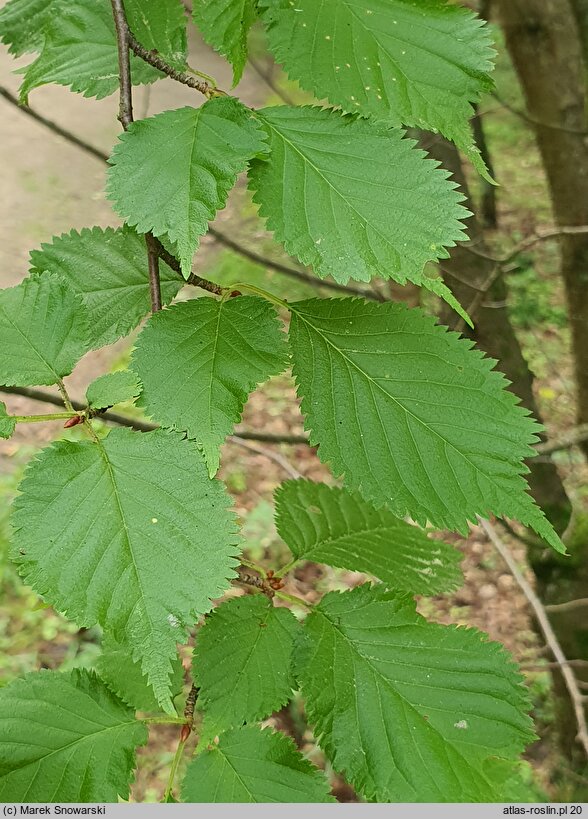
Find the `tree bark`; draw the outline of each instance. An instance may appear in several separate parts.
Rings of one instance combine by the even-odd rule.
[[[497,214],[497,187],[486,179],[481,179],[482,191],[480,205],[480,214],[484,229],[496,229],[498,225]],[[494,178],[495,174],[492,158],[486,138],[484,127],[483,118],[477,105],[474,106],[475,112],[472,122],[472,128],[475,141],[477,147],[490,175]]]
[[[586,113],[587,92],[586,65],[583,56],[583,40],[576,13],[586,9],[586,2],[576,0],[576,10],[571,0],[496,0],[508,47],[525,94],[528,112],[537,123],[534,127],[550,189],[555,219],[559,225],[588,225],[588,127]],[[567,235],[561,237],[561,271],[566,291],[573,348],[577,395],[577,423],[588,423],[588,235]],[[582,448],[588,458],[588,442]]]
[[[475,327],[474,331],[464,330],[487,354],[498,360],[498,367],[512,383],[509,388],[521,399],[521,403],[540,421],[540,415],[533,391],[533,375],[529,368],[509,317],[506,302],[507,290],[504,278],[501,274],[492,284],[473,317]],[[471,253],[466,246],[458,246],[452,250],[450,259],[443,263],[443,272],[446,283],[460,302],[467,310],[491,278],[495,269],[494,263]],[[561,479],[553,462],[531,460],[528,465],[531,470],[528,478],[532,494],[556,529],[562,534],[569,522],[571,506]],[[435,138],[427,147],[428,152],[451,172],[467,200],[465,204],[474,212],[469,190],[457,149],[453,144],[441,138]],[[468,234],[478,249],[484,251],[484,234],[475,214],[468,221]],[[455,326],[457,316],[447,307],[441,319],[450,326]]]
[[[577,22],[582,42],[584,57],[586,59],[588,52],[588,0],[572,0],[572,6]]]

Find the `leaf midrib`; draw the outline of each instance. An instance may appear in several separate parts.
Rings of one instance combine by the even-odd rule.
[[[317,607],[314,611],[325,619],[333,630],[338,633],[343,641],[350,649],[371,671],[387,688],[413,712],[421,718],[422,716],[415,705],[400,692],[394,685],[371,661],[371,657],[363,653],[359,648],[347,635],[338,623],[330,618],[327,613]],[[443,743],[448,744],[463,758],[463,755],[454,742],[442,734],[439,728],[429,721],[428,725],[437,735]],[[496,754],[496,749],[487,748],[487,746],[472,742],[467,744],[472,748],[483,750],[489,754],[493,753]],[[430,710],[437,710],[444,713],[444,709],[430,705],[426,707]]]
[[[475,472],[492,483],[496,487],[500,494],[504,492],[503,488],[495,482],[491,476],[483,472],[474,464],[471,461],[466,454],[457,448],[453,443],[446,439],[436,430],[431,427],[386,390],[353,360],[346,355],[343,350],[331,341],[318,327],[308,320],[306,315],[296,310],[294,306],[290,304],[290,310],[312,329],[321,337],[328,347],[332,348],[362,376],[371,384],[373,384],[383,395],[394,403],[408,415],[414,419],[417,423],[436,436],[446,445],[454,451],[470,465]]]
[[[263,628],[260,623],[268,624],[268,620],[271,615],[271,608],[263,613],[261,620],[255,615],[251,618],[259,627],[253,643],[250,648],[241,668],[237,671],[237,678],[234,685],[233,693],[237,691],[243,677],[259,642],[262,638],[263,634]],[[229,703],[225,705],[217,716],[213,724],[217,724],[228,711],[230,711],[230,707],[233,703],[232,698]],[[209,703],[219,702],[218,696],[216,700],[209,700]],[[223,726],[223,729],[227,727],[233,726]]]
[[[15,324],[3,306],[1,306],[2,312],[8,322],[13,328],[19,334],[30,349],[34,352],[37,357],[55,378],[55,383],[60,380],[62,374],[58,374],[50,363],[46,360],[32,343],[28,337],[20,328],[17,324]]]
[[[112,464],[108,456],[108,453],[102,441],[96,437],[95,441],[106,468],[107,474],[112,485],[113,495],[115,499],[119,516],[123,529],[127,546],[128,552],[132,562],[133,569],[140,592],[143,605],[143,610],[149,625],[151,635],[157,634],[146,603],[148,598],[145,594],[140,574],[133,550],[129,528],[128,528]]]
[[[3,779],[8,779],[14,773],[23,770],[32,765],[38,764],[40,765],[45,762],[51,757],[55,755],[66,751],[77,744],[93,739],[97,736],[106,734],[109,730],[119,730],[135,724],[135,719],[101,728],[101,730],[79,736],[71,742],[33,760],[28,760],[22,765],[12,768]]]
[[[309,165],[324,182],[328,188],[334,192],[341,200],[357,217],[361,222],[364,227],[372,229],[393,252],[397,256],[397,251],[393,246],[389,238],[384,235],[377,226],[369,222],[365,216],[357,210],[357,209],[334,184],[332,184],[322,171],[305,153],[286,137],[284,133],[275,126],[267,119],[263,116],[263,120],[269,127],[273,131],[299,155],[305,163]],[[378,260],[374,267],[380,268],[380,264]]]

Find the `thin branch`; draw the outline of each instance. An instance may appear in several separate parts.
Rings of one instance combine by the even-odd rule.
[[[566,235],[579,235],[588,233],[588,225],[562,226],[533,235],[524,239],[503,256],[494,256],[483,251],[478,250],[474,243],[460,245],[468,252],[475,256],[494,263],[492,270],[483,285],[475,287],[471,285],[477,292],[471,302],[466,309],[468,316],[473,317],[480,306],[495,308],[503,308],[507,302],[489,303],[484,301],[484,296],[496,281],[506,270],[511,262],[521,253],[539,242]],[[465,327],[465,322],[461,317],[453,329],[461,333]]]
[[[486,291],[482,285],[477,285],[474,281],[468,280],[459,275],[455,271],[440,263],[437,264],[438,269],[442,272],[444,276],[448,276],[463,285],[474,291],[480,292],[485,295]]]
[[[299,435],[295,434],[289,435],[285,435],[270,433],[260,433],[244,430],[240,430],[236,436],[228,436],[227,440],[237,443],[242,443],[239,439],[243,439],[275,444],[303,445],[310,445],[308,438],[304,435]]]
[[[478,288],[472,300],[466,309],[466,313],[472,318],[477,312],[479,307],[483,304],[485,295],[502,273],[502,269],[501,265],[496,263],[484,283]],[[453,328],[457,332],[462,332],[465,328],[465,321],[461,316]]]
[[[179,261],[170,253],[166,249],[158,238],[153,237],[153,242],[158,256],[173,270],[183,278]],[[217,295],[222,296],[224,291],[222,287],[216,283],[196,275],[197,274],[191,274],[186,281],[186,283],[200,288]]]
[[[131,36],[126,18],[123,0],[111,0],[117,38],[118,59],[119,67],[119,120],[126,132],[133,121],[132,92],[132,85],[129,48]],[[147,232],[144,236],[147,250],[151,305],[152,313],[158,312],[162,307],[158,252],[152,232]]]
[[[588,424],[583,424],[571,430],[560,438],[553,441],[549,441],[535,445],[537,452],[542,455],[549,455],[555,452],[568,449],[585,441],[588,440]]]
[[[209,234],[222,244],[247,259],[261,265],[265,266],[317,288],[323,288],[345,293],[357,295],[369,300],[386,301],[382,297],[378,297],[366,289],[318,279],[317,277],[262,256],[237,243],[211,226]]]
[[[460,245],[466,250],[472,254],[486,260],[494,262],[502,266],[512,261],[516,256],[540,242],[566,235],[581,235],[588,234],[588,225],[565,225],[549,229],[525,238],[511,249],[509,252],[501,256],[495,256],[484,252],[477,249],[473,243]]]
[[[283,435],[242,430],[238,432],[238,436],[229,436],[228,440],[240,444],[242,439],[274,444],[289,444],[293,445],[308,444],[308,438],[303,435]],[[24,397],[33,400],[61,407],[63,406],[63,400],[58,396],[50,392],[36,388],[0,386],[0,392]],[[95,416],[103,421],[143,432],[148,432],[159,428],[158,425],[125,416],[121,414],[108,411]],[[83,412],[86,408],[86,403],[71,399],[71,406],[74,411]]]
[[[240,435],[230,436],[230,441],[244,448],[261,455],[271,460],[283,469],[284,472],[294,479],[299,479],[304,476],[284,456],[269,449],[258,445],[249,443]]]
[[[23,113],[27,115],[67,141],[75,145],[96,158],[103,161],[107,161],[108,155],[104,152],[88,143],[69,131],[63,128],[58,124],[48,119],[28,106],[20,103],[17,97],[10,92],[6,87],[0,85],[0,96]]]
[[[588,598],[580,598],[562,603],[556,604],[545,605],[545,610],[549,612],[564,612],[588,606]]]
[[[225,92],[217,89],[209,83],[196,77],[176,69],[168,63],[160,56],[156,50],[149,50],[139,43],[127,25],[127,35],[129,48],[133,51],[135,55],[153,67],[157,69],[171,78],[191,88],[200,92],[208,98],[215,96],[226,96]]]
[[[150,293],[152,312],[159,312],[162,308],[162,303],[160,279],[159,266],[159,250],[155,238],[152,233],[146,233],[145,238],[148,255],[148,267],[149,273]]]
[[[238,576],[236,580],[244,585],[246,585],[256,589],[267,596],[271,601],[277,592],[270,584],[271,581],[267,578],[263,578],[257,575],[252,575],[241,566],[237,570]]]
[[[125,132],[133,121],[132,96],[132,87],[129,50],[129,31],[124,8],[123,0],[111,0],[117,38],[118,61],[119,67],[119,113],[118,118]]]
[[[295,103],[288,93],[282,89],[280,87],[274,80],[273,76],[271,74],[271,65],[265,70],[253,57],[249,56],[248,61],[252,68],[273,92],[287,105],[293,106]]]
[[[199,688],[193,683],[187,697],[184,711],[184,715],[188,721],[188,722],[193,723],[196,700],[199,692]]]
[[[559,667],[572,702],[578,728],[577,739],[582,746],[588,759],[588,730],[584,708],[584,699],[579,689],[574,675],[570,667],[570,663],[565,656],[542,603],[524,576],[520,571],[515,560],[506,544],[502,540],[494,526],[485,520],[478,518],[479,523],[506,564],[526,598],[532,609],[542,632],[554,658]]]
[[[541,127],[546,129],[575,134],[582,136],[588,136],[588,130],[584,129],[576,129],[567,127],[560,124],[549,123],[538,118],[526,111],[516,108],[501,97],[498,93],[494,91],[490,94],[508,111],[531,125]]]

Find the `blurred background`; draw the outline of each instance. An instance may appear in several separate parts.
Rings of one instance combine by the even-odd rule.
[[[492,24],[497,49],[496,90],[482,100],[472,121],[476,140],[498,185],[486,184],[448,142],[430,133],[410,133],[454,174],[475,213],[467,225],[471,243],[457,248],[439,271],[475,321],[472,337],[498,364],[523,402],[547,427],[539,454],[529,462],[531,491],[566,542],[571,556],[562,560],[519,527],[503,532],[505,543],[541,601],[576,677],[583,705],[588,698],[588,18],[588,0],[496,0],[471,5]],[[73,228],[121,224],[104,196],[105,164],[100,154],[109,152],[119,132],[116,95],[97,102],[52,85],[33,91],[28,111],[15,104],[20,79],[13,72],[31,59],[14,60],[0,47],[0,114],[2,141],[0,228],[0,287],[10,287],[27,276],[29,251]],[[537,626],[527,597],[483,531],[474,528],[468,540],[445,535],[463,551],[465,583],[453,596],[419,601],[421,613],[440,622],[475,625],[506,645],[523,668],[530,690],[539,740],[530,749],[508,800],[588,801],[588,764],[576,737],[577,719],[558,667]],[[37,449],[58,436],[78,437],[78,433],[47,424],[19,426],[12,440],[0,442],[0,686],[33,669],[91,666],[100,650],[98,630],[78,630],[23,585],[7,558],[9,505],[25,465]],[[225,285],[239,279],[260,284],[288,300],[337,293],[286,257],[265,231],[242,179],[195,257],[194,272]],[[260,562],[285,550],[273,527],[272,490],[283,478],[299,473],[316,480],[328,477],[313,451],[304,444],[227,443],[221,470],[242,520],[251,558]],[[310,98],[287,80],[266,51],[260,29],[251,34],[251,60],[235,93],[249,106],[307,102]],[[242,427],[288,437],[304,432],[291,378],[284,376],[272,380],[251,396]],[[139,800],[160,800],[177,737],[174,729],[160,725],[142,759],[133,797]],[[185,105],[201,105],[200,95],[168,79],[134,89],[136,119]],[[97,375],[126,366],[133,338],[87,355],[67,382],[71,396],[82,399],[87,384]],[[307,564],[296,571],[296,592],[311,601],[327,590],[357,585],[364,576]],[[370,295],[424,306],[457,331],[467,331],[460,319],[429,293],[376,280],[370,286]],[[212,75],[221,89],[231,88],[231,67],[200,41],[194,25],[190,27],[190,65]],[[318,764],[323,764],[298,702],[271,718]],[[22,397],[0,393],[11,413],[51,412],[51,407]],[[336,780],[336,794],[343,801],[356,799],[351,789]],[[199,297],[200,291],[185,287],[178,299]]]

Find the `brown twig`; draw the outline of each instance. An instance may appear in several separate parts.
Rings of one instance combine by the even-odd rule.
[[[248,61],[252,68],[273,92],[287,105],[294,106],[295,104],[294,100],[290,97],[288,93],[282,89],[280,87],[274,80],[271,71],[273,64],[266,69],[256,61],[253,57],[249,56]]]
[[[156,312],[162,310],[162,304],[159,265],[159,254],[158,245],[155,238],[151,232],[144,235],[148,253],[148,265],[149,275],[150,293],[152,312]]]
[[[477,288],[477,291],[472,300],[466,309],[466,313],[472,318],[484,301],[485,296],[492,286],[502,273],[502,268],[500,264],[495,264],[487,278],[481,286]],[[465,321],[461,316],[453,328],[457,332],[462,332],[465,328]]]
[[[545,610],[549,612],[564,612],[588,606],[588,598],[581,598],[557,604],[544,605]]]
[[[244,585],[246,585],[257,589],[267,596],[271,600],[275,595],[275,591],[269,584],[267,579],[252,574],[241,566],[237,570],[238,576],[236,580]]]
[[[484,302],[485,296],[499,276],[505,272],[507,267],[518,255],[539,242],[566,235],[588,234],[588,226],[582,225],[580,226],[562,226],[533,235],[524,239],[502,256],[495,256],[480,250],[472,243],[462,245],[463,249],[475,256],[494,263],[492,270],[483,285],[479,286],[469,285],[477,291],[471,302],[466,309],[467,314],[472,318],[482,304],[487,307],[504,307],[502,302],[489,304]],[[465,324],[464,320],[460,318],[454,329],[459,332],[463,331]]]
[[[382,301],[387,300],[375,295],[366,289],[323,280],[296,269],[275,261],[270,260],[242,246],[212,227],[209,230],[210,235],[226,247],[234,251],[245,258],[256,263],[273,269],[280,273],[303,282],[317,288],[323,288],[348,294],[357,295],[369,300]]]
[[[304,476],[281,454],[255,444],[252,444],[247,441],[240,435],[231,436],[230,441],[248,450],[261,455],[276,463],[290,478],[299,479]]]
[[[242,439],[274,444],[289,444],[293,445],[308,444],[308,438],[303,435],[283,435],[242,430],[235,436],[229,436],[227,440],[242,445]],[[64,402],[60,397],[48,391],[26,387],[20,387],[0,386],[0,392],[16,395],[40,402],[62,407]],[[96,416],[104,421],[143,432],[147,432],[159,429],[158,425],[112,412],[107,411]],[[72,410],[83,412],[86,408],[86,403],[71,399]]]
[[[505,254],[501,256],[495,256],[484,252],[477,249],[474,243],[467,244],[463,244],[462,247],[472,254],[489,261],[491,261],[502,266],[512,261],[516,256],[540,242],[566,235],[582,235],[588,233],[588,225],[563,225],[537,233],[525,238]]]
[[[235,579],[243,584],[256,588],[272,600],[277,593],[282,594],[280,590],[283,588],[284,584],[283,578],[275,577],[273,570],[268,570],[266,575],[262,577],[250,573],[245,566],[241,566],[237,569],[238,577]]]
[[[48,119],[28,106],[21,104],[16,96],[3,86],[0,86],[0,96],[23,113],[30,117],[69,142],[100,160],[107,161],[108,155],[99,149],[93,146],[53,121]]]
[[[133,121],[132,84],[129,52],[131,36],[126,17],[123,0],[111,0],[117,38],[118,59],[119,67],[119,113],[118,118],[126,132]],[[162,308],[159,268],[159,259],[154,237],[149,231],[145,236],[148,260],[151,306],[153,314]]]
[[[179,261],[171,253],[170,254],[157,237],[153,237],[153,242],[156,248],[157,255],[173,270],[183,278]],[[186,281],[186,283],[200,288],[217,295],[223,295],[223,288],[216,283],[196,275],[197,274],[191,274]]]
[[[176,81],[200,92],[208,98],[219,95],[225,96],[225,92],[215,88],[207,82],[184,72],[177,70],[163,59],[156,50],[149,50],[139,43],[127,26],[127,33],[128,45],[135,55],[150,65]]]
[[[494,526],[486,520],[478,518],[480,525],[508,567],[531,607],[542,632],[562,675],[570,697],[574,711],[578,728],[577,739],[588,758],[588,730],[584,708],[584,699],[579,689],[574,675],[570,667],[571,662],[565,656],[547,615],[544,606],[524,576],[520,571],[515,560],[506,544],[502,540]]]
[[[132,87],[129,52],[129,31],[127,23],[123,0],[111,0],[117,38],[118,61],[119,67],[119,113],[118,118],[125,132],[133,121],[132,96]]]
[[[588,424],[583,424],[571,430],[560,438],[553,441],[548,441],[543,443],[537,444],[535,448],[540,455],[549,455],[555,452],[569,449],[587,440],[588,440]]]
[[[199,693],[199,688],[193,683],[188,694],[184,711],[184,716],[186,717],[187,723],[190,727],[193,725],[194,719],[195,704]]]
[[[560,124],[550,123],[542,120],[534,116],[528,112],[517,108],[505,100],[495,91],[490,93],[500,104],[503,107],[511,113],[531,125],[551,130],[555,130],[567,133],[575,134],[583,136],[588,136],[588,130],[584,129],[576,129],[567,127]]]

